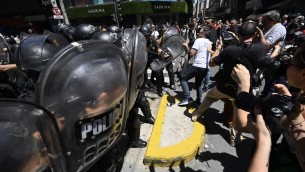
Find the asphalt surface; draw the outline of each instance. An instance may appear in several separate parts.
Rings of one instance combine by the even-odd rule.
[[[164,92],[168,93],[165,114],[162,118],[159,109],[162,104],[161,98],[152,92],[147,92],[146,94],[150,102],[152,113],[156,118],[156,122],[154,126],[149,124],[143,123],[141,127],[141,139],[148,141],[148,147],[144,148],[132,148],[128,149],[125,155],[123,163],[118,171],[127,172],[144,172],[149,171],[164,172],[168,171],[173,172],[183,171],[188,172],[235,172],[241,172],[246,171],[251,159],[251,154],[254,149],[254,140],[250,134],[242,133],[245,138],[237,147],[232,147],[229,143],[230,133],[223,113],[223,102],[219,101],[214,103],[205,113],[204,119],[197,123],[203,127],[202,131],[205,137],[194,137],[190,140],[190,136],[196,132],[194,123],[190,121],[190,113],[195,105],[182,108],[176,105],[181,100],[182,90],[179,81],[176,82],[177,89],[175,91],[165,87]],[[174,150],[172,154],[179,154],[179,151],[186,155],[180,156],[173,160],[169,153],[158,148],[152,149],[151,146],[157,137],[153,135],[154,130],[160,130],[159,135],[160,139],[159,148],[165,147]],[[191,145],[182,147],[176,146],[187,140],[202,144],[196,149]],[[147,154],[150,152],[151,156],[158,154],[152,162],[160,162],[158,163],[144,163],[143,161],[147,159]],[[211,77],[212,81],[211,85],[213,85],[213,78],[219,67],[211,68]],[[159,156],[171,157],[168,159],[177,163],[168,163],[167,159],[158,161]],[[191,89],[191,95],[194,100],[196,97],[196,90]],[[194,88],[194,80],[189,80],[190,88]],[[195,150],[197,154],[188,153],[184,150]],[[153,151],[147,151],[149,148]],[[168,78],[164,81],[168,82]],[[158,121],[160,118],[162,121]]]

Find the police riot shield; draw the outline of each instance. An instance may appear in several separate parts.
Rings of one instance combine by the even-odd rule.
[[[146,48],[146,40],[144,36],[140,33],[138,29],[125,29],[123,33],[122,39],[123,43],[123,51],[127,54],[128,60],[130,64],[129,77],[129,91],[128,95],[129,99],[129,110],[132,108],[136,100],[139,91],[144,81],[144,73],[145,67],[147,63],[148,58],[147,51],[142,51],[147,49]]]
[[[175,35],[166,39],[166,40],[161,46],[161,50],[162,48],[163,52],[159,57],[159,58],[154,59],[150,66],[152,70],[158,72],[162,70],[170,63],[184,52],[185,48],[181,45],[184,43],[185,43],[185,39],[181,36],[179,35]]]
[[[56,122],[51,113],[42,107],[30,103],[7,99],[0,99],[0,135],[1,133],[0,142],[0,171],[7,172],[32,171],[52,171],[65,172],[67,169],[60,139],[59,132]]]
[[[37,83],[34,97],[36,102],[45,107],[54,114],[55,118],[63,121],[60,133],[67,159],[69,171],[85,171],[111,148],[121,136],[126,123],[126,108],[128,100],[126,95],[128,87],[128,67],[126,59],[122,51],[118,47],[111,43],[97,40],[90,40],[86,41],[75,42],[65,47],[53,57],[46,67],[42,70]]]

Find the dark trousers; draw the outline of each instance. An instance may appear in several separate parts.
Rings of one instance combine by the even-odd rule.
[[[183,90],[184,98],[186,99],[190,99],[190,94],[189,87],[187,81],[195,77],[195,85],[197,93],[197,100],[201,102],[202,98],[202,92],[203,94],[202,87],[202,82],[204,78],[207,74],[208,69],[204,68],[197,67],[193,66],[190,66],[187,70],[181,81],[181,85]]]

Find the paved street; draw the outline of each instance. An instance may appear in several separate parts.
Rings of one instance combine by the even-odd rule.
[[[250,134],[242,134],[246,139],[239,145],[236,148],[229,145],[229,130],[226,125],[224,115],[222,114],[223,108],[223,103],[219,101],[210,106],[212,107],[205,113],[205,118],[200,123],[206,128],[205,138],[202,146],[197,155],[190,161],[186,163],[180,163],[180,165],[171,167],[170,166],[158,167],[153,165],[147,166],[142,163],[145,156],[146,148],[141,149],[137,148],[132,148],[128,150],[124,159],[124,163],[121,170],[123,172],[144,171],[169,172],[178,171],[196,171],[219,172],[223,171],[226,172],[239,172],[246,171],[250,161],[251,152],[253,149],[253,144],[254,142]],[[161,135],[163,144],[168,141],[170,146],[171,142],[180,142],[184,140],[188,134],[194,132],[189,117],[185,114],[186,107],[182,108],[177,114],[177,106],[169,104],[167,106],[167,111],[165,116],[170,116],[168,118],[164,117],[163,127],[171,125],[171,121],[184,121],[170,129],[172,134],[163,134],[169,131],[163,130]],[[156,94],[148,93],[147,94],[151,103],[151,108],[154,116],[156,116],[158,112],[157,112],[160,105],[160,99]],[[149,141],[154,126],[143,123],[141,129],[141,140]],[[169,95],[179,99],[182,93],[181,88],[178,81],[178,86],[176,91],[173,91],[168,88],[165,88]],[[213,77],[218,69],[217,67],[211,69],[211,77]],[[196,99],[196,91],[192,88],[191,93],[193,98]],[[179,120],[175,116],[173,120],[169,118],[175,115],[178,115]],[[190,89],[192,86],[194,81],[190,80]]]

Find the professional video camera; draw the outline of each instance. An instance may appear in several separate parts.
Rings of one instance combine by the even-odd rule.
[[[258,105],[261,109],[263,117],[266,123],[269,127],[272,133],[279,133],[283,130],[282,129],[280,121],[284,115],[288,115],[288,116],[294,112],[297,105],[300,104],[305,104],[305,99],[303,98],[290,96],[279,94],[272,95],[271,97],[266,100],[260,99],[262,98],[257,98],[253,95],[245,92],[241,92],[237,97],[235,101],[235,105],[239,108],[244,110],[250,112],[250,114],[254,114],[254,106]]]

